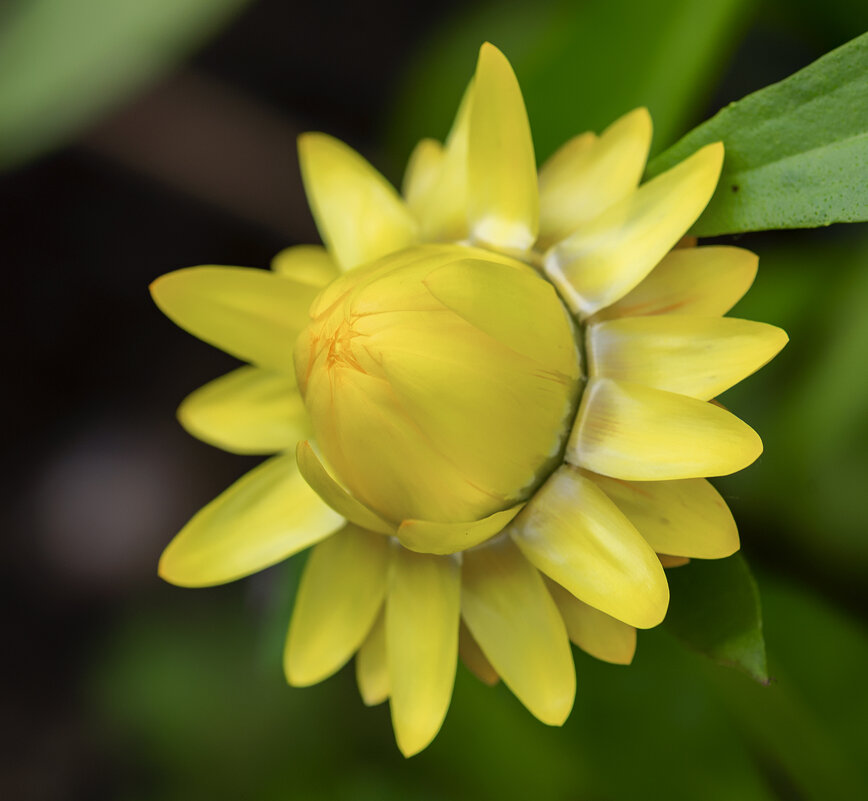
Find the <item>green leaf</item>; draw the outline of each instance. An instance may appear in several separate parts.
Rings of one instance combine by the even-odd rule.
[[[28,0],[6,10],[0,22],[0,168],[11,167],[62,143],[132,91],[144,84],[218,29],[249,0]]]
[[[443,137],[449,128],[463,90],[472,74],[479,46],[487,39],[502,49],[511,61],[521,85],[532,126],[537,157],[540,162],[571,137],[586,130],[600,130],[631,109],[647,105],[653,117],[656,142],[667,144],[695,121],[719,71],[737,41],[752,7],[748,0],[657,0],[640,3],[630,0],[579,3],[538,0],[534,3],[506,2],[492,3],[456,18],[424,47],[396,100],[391,150],[403,160],[417,140],[426,136]]]
[[[691,648],[721,663],[739,668],[760,683],[768,683],[765,645],[762,630],[762,620],[758,590],[747,563],[739,553],[723,560],[693,560],[690,565],[668,571],[671,594],[670,607],[664,624],[667,629]]]
[[[781,82],[767,87],[727,107],[695,129],[648,165],[649,178],[669,168],[708,143],[722,140],[726,148],[726,159],[717,192],[691,232],[699,237],[759,230],[810,227],[868,220],[868,34],[864,34]]]

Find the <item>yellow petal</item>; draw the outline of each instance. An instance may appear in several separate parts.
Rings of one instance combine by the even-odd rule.
[[[284,652],[284,669],[288,682],[295,686],[307,686],[323,680],[341,668],[357,650],[370,631],[384,600],[390,548],[388,541],[381,536],[349,524],[340,531],[315,546],[309,557],[300,583]]]
[[[681,315],[662,315],[618,319],[590,325],[586,330],[589,375],[636,383],[705,400],[711,399],[745,378],[767,363],[781,350],[788,340],[786,333],[779,328],[762,323],[723,317],[697,317]]]
[[[444,147],[434,139],[423,139],[417,145],[409,158],[403,181],[402,191],[407,205],[418,221],[424,220],[424,213],[430,198],[431,193],[440,175],[445,155]]]
[[[301,135],[298,144],[301,169],[308,200],[322,238],[332,256],[341,269],[346,270],[408,246],[416,240],[417,226],[405,204],[385,178],[354,150],[333,137],[318,132]]]
[[[422,751],[433,739],[443,723],[451,698],[457,661],[458,635],[460,612],[460,570],[456,558],[416,554],[400,547],[396,549],[386,608],[386,632],[392,720],[398,747],[406,757]]]
[[[704,246],[673,250],[656,266],[648,276],[623,298],[598,312],[591,318],[592,322],[622,317],[664,314],[683,314],[701,316],[719,316],[727,313],[747,291],[753,282],[757,271],[758,257],[749,251],[731,246]]]
[[[573,643],[595,658],[615,664],[627,665],[632,662],[636,647],[636,629],[582,602],[554,581],[547,580],[546,584],[555,601],[564,620],[568,634]]]
[[[327,506],[306,483],[296,469],[294,455],[288,454],[272,458],[250,471],[196,514],[166,548],[160,560],[159,571],[161,577],[176,585],[192,587],[222,584],[264,569],[323,539],[343,525],[343,519]]]
[[[689,563],[690,559],[686,557],[677,556],[673,556],[665,554],[657,554],[663,568],[674,568],[683,566]]]
[[[322,500],[343,517],[361,527],[383,534],[392,534],[396,530],[393,526],[348,493],[327,471],[309,441],[298,442],[296,453],[299,472]]]
[[[544,260],[544,269],[575,313],[586,317],[621,298],[637,285],[661,260],[702,212],[714,192],[723,162],[723,144],[715,143],[703,148],[680,164],[643,185],[638,190],[614,205],[569,237],[548,251]]]
[[[540,233],[537,247],[542,250],[571,234],[635,190],[639,184],[644,170],[652,135],[652,121],[647,109],[639,108],[623,116],[603,132],[599,138],[591,134],[583,134],[567,142],[541,167],[539,175],[540,209]]]
[[[569,714],[575,698],[575,670],[564,623],[539,574],[507,537],[486,546],[465,553],[462,570],[462,615],[472,635],[495,670],[521,702],[540,720],[549,725],[562,725]]]
[[[462,98],[452,127],[446,141],[436,179],[424,195],[413,201],[413,209],[420,221],[420,237],[426,241],[462,241],[468,237],[467,218],[467,169],[470,116],[473,99],[473,81],[471,80]]]
[[[316,288],[279,277],[268,271],[247,268],[202,266],[183,269],[162,276],[151,283],[151,294],[158,307],[175,323],[197,337],[241,359],[289,374],[293,373],[293,342],[308,320],[308,309],[317,292]]]
[[[397,537],[405,547],[417,552],[444,555],[458,552],[478,545],[502,531],[522,508],[523,503],[493,514],[480,520],[462,523],[447,523],[417,520],[407,520],[402,522],[397,532]]]
[[[570,465],[562,465],[536,493],[510,527],[510,535],[531,563],[582,601],[632,626],[649,628],[661,622],[668,606],[669,594],[665,575],[654,551],[608,497],[576,468]]]
[[[459,654],[466,667],[484,683],[493,687],[499,680],[499,676],[478,645],[464,622],[462,620],[459,632]]]
[[[519,85],[507,58],[493,45],[486,43],[481,48],[474,79],[474,93],[470,119],[468,163],[468,217],[472,240],[505,250],[525,250],[530,248],[537,236],[539,212],[536,165],[530,128]]]
[[[633,524],[650,546],[658,553],[706,559],[724,558],[739,549],[739,537],[734,519],[724,500],[706,479],[687,479],[676,481],[654,481],[642,482],[626,481],[593,474],[587,475],[604,491]]]
[[[381,703],[387,699],[389,694],[389,679],[386,644],[385,611],[381,610],[372,628],[357,654],[355,662],[357,682],[363,702],[368,706],[373,706]]]
[[[732,414],[713,404],[647,387],[604,379],[591,379],[584,393],[576,425],[569,439],[566,456],[569,462],[597,473],[627,480],[652,481],[724,475],[741,470],[756,460],[762,451],[761,439],[752,429]]]
[[[271,269],[277,274],[321,289],[338,277],[339,272],[335,263],[324,247],[315,245],[299,245],[286,248],[278,253],[271,262]]]
[[[178,410],[178,418],[186,430],[197,438],[228,451],[244,454],[268,454],[291,448],[302,438],[309,435],[309,424],[303,402],[297,390],[294,378],[285,373],[277,373],[250,366],[246,366],[233,371],[197,389],[182,402]]]

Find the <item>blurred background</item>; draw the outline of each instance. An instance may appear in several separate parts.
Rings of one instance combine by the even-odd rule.
[[[655,120],[655,153],[727,103],[784,77],[868,28],[868,6],[859,0],[610,0],[411,4],[394,0],[300,3],[275,0],[6,0],[0,7],[0,260],[10,281],[3,295],[4,467],[0,562],[3,657],[0,667],[0,799],[28,800],[443,799],[868,799],[868,639],[866,635],[868,548],[868,229],[863,225],[729,237],[761,255],[757,285],[733,313],[786,327],[792,342],[773,364],[723,399],[762,433],[767,453],[749,470],[719,483],[740,524],[743,546],[759,580],[773,683],[767,688],[685,650],[664,629],[642,633],[632,668],[604,665],[577,651],[578,693],[575,710],[562,731],[537,723],[502,686],[488,690],[460,666],[452,708],[440,736],[427,751],[407,762],[395,749],[386,707],[366,709],[358,698],[351,666],[318,688],[287,688],[279,660],[302,558],[229,586],[193,591],[166,586],[155,576],[159,552],[190,515],[256,462],[221,452],[188,437],[174,420],[175,406],[190,390],[234,366],[231,359],[176,329],[150,302],[146,285],[161,273],[200,262],[261,266],[286,245],[317,239],[302,193],[293,140],[302,130],[325,130],[351,143],[397,183],[411,146],[419,136],[444,137],[482,40],[491,40],[510,56],[525,94],[540,160],[577,131],[601,128],[632,107],[647,104]]]

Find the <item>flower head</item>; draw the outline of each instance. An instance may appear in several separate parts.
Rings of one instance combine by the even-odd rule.
[[[293,247],[276,256],[272,272],[228,267],[196,267],[164,276],[153,284],[153,297],[166,314],[195,335],[251,363],[195,391],[180,407],[179,418],[193,435],[235,452],[278,454],[249,473],[196,515],[165,550],[159,570],[165,579],[186,586],[216,584],[250,574],[315,543],[301,582],[287,642],[285,666],[289,682],[300,686],[323,680],[356,655],[357,679],[366,704],[389,700],[399,748],[409,756],[437,735],[450,701],[458,654],[486,683],[501,679],[542,722],[560,725],[573,707],[575,677],[569,641],[607,662],[630,663],[637,629],[660,624],[669,603],[664,566],[730,555],[739,547],[737,531],[726,505],[704,477],[731,473],[753,463],[762,449],[757,434],[712,399],[771,359],[787,341],[781,329],[723,316],[748,288],[757,269],[754,255],[733,247],[699,247],[682,239],[715,190],[724,155],[721,143],[705,147],[669,171],[640,186],[651,137],[651,121],[644,108],[630,113],[601,133],[575,136],[537,171],[527,117],[514,73],[499,50],[486,44],[445,145],[424,139],[410,157],[402,198],[361,156],[325,134],[306,134],[298,143],[306,191],[326,248]]]

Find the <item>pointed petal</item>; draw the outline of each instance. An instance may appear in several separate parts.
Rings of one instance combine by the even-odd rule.
[[[158,307],[175,323],[197,337],[243,360],[293,375],[293,341],[308,319],[308,309],[317,292],[316,288],[281,278],[268,271],[247,268],[202,266],[183,269],[162,276],[151,283],[151,294]]]
[[[582,134],[561,147],[542,167],[539,174],[540,208],[540,231],[538,248],[543,250],[574,232],[635,190],[643,174],[652,136],[652,121],[647,109],[639,108],[623,116],[603,132],[599,138],[591,134]]]
[[[299,245],[286,248],[278,253],[271,262],[271,269],[279,275],[307,285],[322,288],[338,277],[339,271],[334,261],[325,248],[317,245]]]
[[[466,623],[462,620],[459,631],[459,654],[466,667],[484,683],[491,687],[499,682],[499,676],[478,645],[467,627]]]
[[[372,628],[357,654],[355,662],[357,682],[363,702],[368,706],[373,706],[381,703],[387,699],[389,694],[389,677],[386,644],[385,612],[382,608]]]
[[[500,511],[480,520],[463,523],[443,523],[419,520],[404,520],[397,531],[397,537],[406,548],[416,552],[442,555],[455,553],[478,545],[494,536],[504,529],[522,508],[523,503],[508,509]]]
[[[422,751],[433,739],[443,723],[451,698],[457,661],[460,602],[460,571],[456,558],[416,554],[398,546],[396,550],[386,609],[386,634],[391,696],[390,701],[393,725],[399,749],[406,757]]]
[[[468,161],[468,216],[472,241],[507,250],[525,250],[531,247],[537,236],[539,213],[536,165],[530,128],[520,89],[512,68],[504,55],[491,44],[485,43],[481,49],[474,79],[474,95],[471,113]]]
[[[462,615],[472,635],[495,670],[514,694],[539,720],[549,725],[562,725],[569,714],[575,698],[575,671],[564,623],[539,574],[509,539],[505,538],[487,546],[465,553],[462,570]]]
[[[762,451],[762,443],[757,433],[735,416],[717,406],[691,398],[638,385],[604,379],[591,379],[585,389],[576,424],[568,443],[566,457],[569,462],[597,473],[627,480],[652,481],[724,475],[743,469],[756,460]]]
[[[325,538],[343,525],[343,519],[328,507],[306,483],[296,469],[294,456],[290,454],[272,458],[250,471],[195,515],[165,549],[160,560],[159,575],[167,581],[180,586],[196,587],[222,584],[264,569]]]
[[[544,271],[555,284],[575,313],[587,316],[616,301],[636,286],[661,260],[702,212],[714,192],[723,162],[723,144],[715,143],[703,148],[680,164],[645,184],[547,252],[544,261]]]
[[[749,251],[731,246],[706,246],[673,250],[656,266],[648,276],[624,297],[596,313],[591,321],[599,321],[623,317],[663,314],[684,314],[700,316],[719,316],[728,312],[747,291],[753,282],[757,271],[758,257]]]
[[[250,366],[246,366],[233,371],[197,389],[182,402],[177,413],[181,423],[188,432],[201,440],[231,452],[243,454],[268,454],[292,448],[302,438],[309,434],[309,424],[306,411],[293,377],[285,373],[277,373]]]
[[[723,317],[697,317],[681,315],[662,315],[611,320],[588,326],[586,330],[589,375],[636,383],[708,401],[728,389],[769,362],[787,344],[788,336],[780,328],[762,323]]]
[[[354,150],[333,137],[319,133],[308,133],[299,137],[298,148],[303,181],[311,209],[323,240],[333,258],[343,271],[408,246],[416,240],[416,224],[401,198],[385,178]]]
[[[419,222],[424,218],[424,212],[429,201],[431,193],[439,178],[445,156],[445,150],[439,142],[433,139],[423,139],[415,147],[408,161],[403,181],[402,190],[407,206]]]
[[[610,663],[627,665],[632,662],[636,647],[636,629],[582,602],[554,581],[547,579],[546,584],[556,603],[565,623],[571,641],[587,653],[596,658]]]
[[[668,585],[656,554],[611,500],[575,467],[563,464],[539,489],[510,527],[510,535],[531,563],[582,601],[632,626],[650,628],[660,623],[665,615],[669,598]]]
[[[466,89],[459,106],[453,125],[447,138],[437,176],[426,195],[413,202],[413,209],[420,221],[421,238],[425,241],[461,241],[468,237],[467,210],[468,151],[469,139],[470,115],[473,99],[473,79]]]
[[[690,559],[686,557],[663,554],[658,554],[658,557],[663,567],[668,569],[671,568],[675,568],[683,566],[689,563]]]
[[[296,455],[299,472],[322,500],[343,517],[359,526],[381,534],[393,534],[396,528],[386,521],[351,495],[329,474],[308,440],[297,443]]]
[[[323,680],[341,668],[358,649],[370,631],[384,600],[390,548],[388,541],[383,537],[349,524],[340,531],[315,546],[307,561],[297,594],[284,655],[284,669],[288,682],[295,686],[309,686]]]
[[[644,482],[626,481],[588,473],[588,477],[594,481],[618,507],[657,553],[707,559],[725,558],[739,549],[739,538],[735,522],[724,500],[710,483],[704,479],[687,479],[676,481],[652,481]]]

